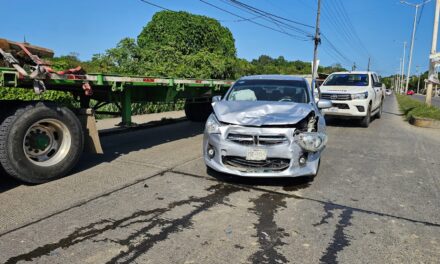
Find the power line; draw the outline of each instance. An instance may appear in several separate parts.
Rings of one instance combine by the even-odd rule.
[[[247,19],[241,19],[233,20],[230,22],[242,22],[252,20],[258,19],[262,17],[263,16],[253,16],[255,17],[245,18]],[[228,21],[222,20],[223,22],[227,22]]]
[[[238,1],[230,0],[220,0],[223,2],[231,6],[253,15],[258,14],[256,15],[261,15],[263,19],[277,26],[280,30],[285,31],[284,29],[294,30],[295,32],[303,34],[307,36],[307,37],[312,38],[312,34],[300,28],[296,25],[295,26],[291,24],[288,23],[289,19],[284,18],[283,17],[284,21],[277,18],[277,17],[282,18],[282,17],[267,12],[251,6],[249,5],[244,4]],[[291,20],[289,20],[293,23],[301,23]],[[311,26],[305,25],[309,28]]]
[[[289,36],[295,39],[305,41],[310,40],[301,36],[292,34],[289,33],[272,27],[258,22],[252,20],[248,20],[248,22],[258,25],[258,26],[266,28]],[[234,16],[242,19],[246,19],[246,18],[230,11],[216,5],[210,3],[204,0],[198,0],[212,7],[217,9]]]
[[[339,56],[347,62],[351,62],[342,52],[338,50],[334,44],[325,36],[327,35],[322,34],[323,39],[328,43],[330,48],[335,51],[338,55]]]
[[[344,4],[339,0],[335,1],[339,4],[340,8],[342,11],[343,17],[351,30],[351,31],[355,38],[361,46],[366,52],[367,55],[370,56],[370,53],[363,43],[358,34],[351,20],[348,15],[348,13],[345,8]]]
[[[327,26],[332,28],[335,33],[340,36],[344,40],[339,43],[338,48],[341,49],[341,46],[347,47],[346,49],[342,48],[343,51],[347,50],[353,50],[355,57],[357,57],[363,61],[367,62],[370,57],[372,62],[376,61],[374,57],[370,53],[359,36],[354,26],[342,1],[340,0],[335,0],[333,1],[326,1],[325,4],[326,7],[324,15]],[[338,55],[340,54],[347,59],[347,56],[340,51],[337,51]],[[334,33],[331,38],[334,38]],[[331,37],[327,37],[328,40]]]
[[[310,28],[314,28],[315,27],[298,21],[296,21],[282,17],[278,15],[273,14],[257,8],[251,6],[241,2],[237,0],[229,0],[229,1],[242,6],[250,9],[251,10],[255,10],[259,12],[261,12],[269,16],[275,17],[279,19],[283,20],[299,25]]]
[[[423,14],[424,8],[425,5],[423,5],[421,9],[419,17],[417,23],[417,28],[419,24]]]
[[[355,47],[363,47],[366,52],[366,57],[369,57],[369,52],[365,48],[362,42],[359,38],[349,18],[346,11],[341,2],[337,1],[332,1],[334,2],[329,2],[327,10],[333,13],[332,16],[330,12],[328,16],[329,21],[333,23],[335,31],[341,35],[347,42],[346,43],[351,49],[357,53],[363,58],[365,55],[358,49]]]
[[[150,5],[153,6],[154,6],[161,9],[169,11],[173,11],[174,12],[173,10],[166,8],[156,4],[150,2],[146,0],[140,0],[140,1]]]

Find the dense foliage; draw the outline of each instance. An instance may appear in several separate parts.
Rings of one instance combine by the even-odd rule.
[[[306,75],[311,74],[311,63],[297,60],[295,61],[288,61],[282,56],[275,58],[266,55],[262,55],[257,59],[255,59],[249,62],[242,59],[238,59],[236,70],[236,78],[244,75],[261,74],[277,74],[300,75]],[[319,73],[330,73],[338,71],[344,71],[345,69],[339,64],[335,64],[329,67],[325,67],[319,66]]]
[[[115,48],[107,50],[105,54],[94,56],[89,66],[105,72],[113,72],[125,74],[190,78],[205,78],[228,79],[233,78],[236,59],[236,51],[233,37],[231,32],[216,20],[204,16],[194,15],[184,12],[161,11],[155,14],[152,19],[144,28],[137,39],[127,38],[121,40]]]

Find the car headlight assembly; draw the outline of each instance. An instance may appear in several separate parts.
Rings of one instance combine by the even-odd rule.
[[[311,152],[316,152],[324,148],[327,142],[327,135],[323,133],[317,132],[306,132],[299,134],[297,137],[297,141],[300,146],[306,151]]]
[[[221,125],[219,121],[217,119],[214,114],[211,114],[208,119],[205,126],[205,130],[210,134],[220,134],[220,129]]]
[[[368,98],[368,92],[364,92],[364,93],[351,94],[351,98],[354,100],[358,99],[362,99],[360,100]]]

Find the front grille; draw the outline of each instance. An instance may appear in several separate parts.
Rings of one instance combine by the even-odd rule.
[[[241,157],[233,156],[223,156],[222,158],[223,164],[228,165],[242,171],[268,171],[277,172],[285,170],[289,167],[290,163],[290,159],[274,158],[269,158],[264,161],[251,161]]]
[[[281,135],[265,136],[267,135],[262,135],[258,136],[258,141],[259,145],[274,145],[281,144],[287,142],[287,138],[285,136]]]
[[[246,145],[275,145],[282,144],[289,141],[288,140],[284,135],[258,135],[240,134],[230,133],[227,137],[228,140],[239,144]]]
[[[322,99],[331,100],[337,100],[342,101],[347,100],[351,100],[351,95],[349,94],[345,94],[327,93],[322,93],[321,96]]]
[[[337,103],[333,103],[333,106],[338,108],[339,109],[350,109],[348,105],[346,104]]]
[[[236,143],[244,145],[254,145],[254,140],[255,142],[254,136],[250,135],[238,134],[228,134],[227,139]]]

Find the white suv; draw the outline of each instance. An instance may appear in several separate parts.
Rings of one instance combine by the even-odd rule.
[[[381,117],[384,97],[385,93],[385,88],[381,82],[377,74],[373,72],[338,72],[330,75],[321,86],[321,98],[331,100],[333,105],[331,108],[322,111],[328,116],[345,117],[361,119],[361,125],[364,127],[368,127],[372,116],[376,115],[377,119]]]

